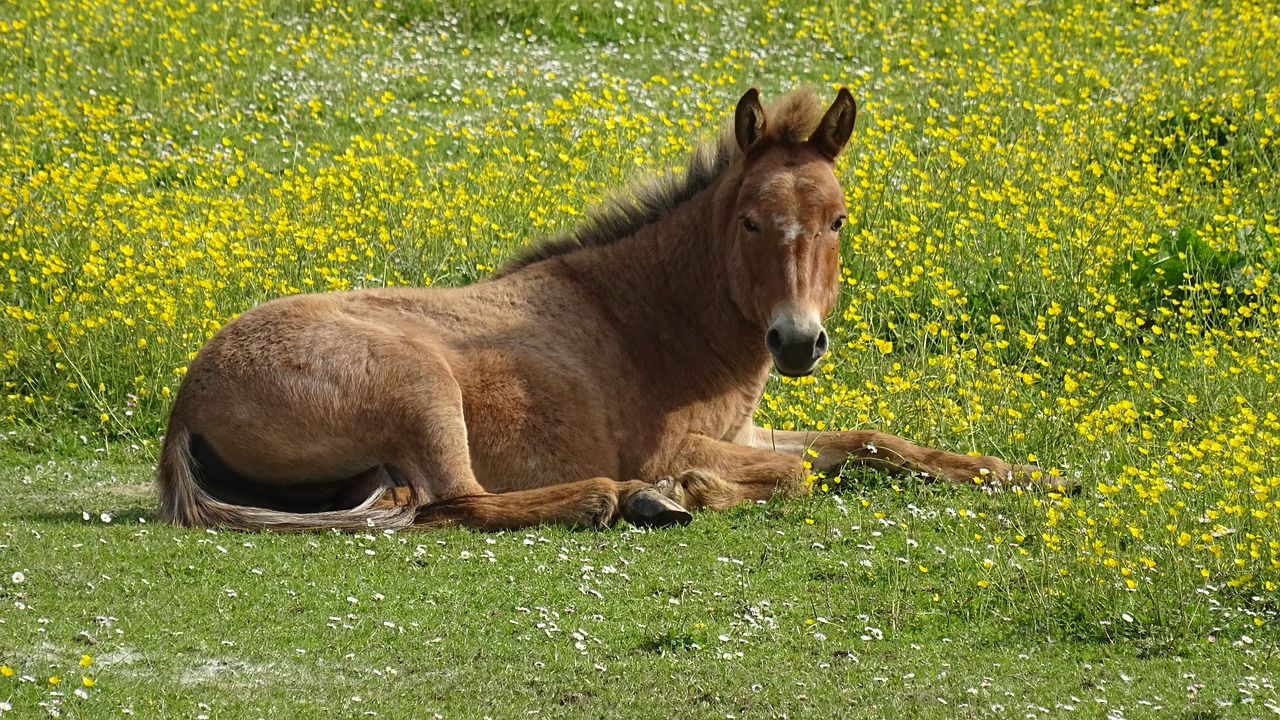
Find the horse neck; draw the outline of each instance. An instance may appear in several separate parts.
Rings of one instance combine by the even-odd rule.
[[[721,245],[722,222],[718,222],[714,208],[718,182],[672,211],[666,218],[637,232],[634,236],[580,254],[573,275],[601,301],[603,310],[618,330],[619,339],[636,364],[653,379],[669,385],[685,385],[687,391],[702,397],[722,393],[759,396],[768,373],[769,357],[763,343],[763,331],[745,317],[731,296],[725,252]]]

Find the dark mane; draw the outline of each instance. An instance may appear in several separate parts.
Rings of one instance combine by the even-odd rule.
[[[530,265],[586,247],[607,245],[632,235],[644,227],[654,223],[710,186],[723,175],[740,155],[730,118],[713,143],[704,143],[694,148],[684,173],[670,172],[637,183],[604,201],[602,205],[592,210],[584,221],[577,226],[533,245],[507,262],[493,274],[492,278],[504,277]],[[767,137],[779,142],[800,143],[807,138],[819,121],[823,108],[815,92],[809,88],[802,88],[786,95],[768,108]]]

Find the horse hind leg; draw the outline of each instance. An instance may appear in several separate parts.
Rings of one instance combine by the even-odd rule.
[[[661,496],[651,485],[638,481],[621,482],[601,477],[536,488],[495,494],[487,492],[474,475],[461,389],[443,357],[428,355],[416,358],[417,376],[411,384],[417,392],[400,400],[401,414],[390,419],[396,433],[387,439],[387,463],[401,472],[406,489],[396,489],[379,500],[401,507],[417,507],[414,527],[460,526],[485,530],[513,529],[544,524],[555,524],[588,528],[608,527],[621,516],[640,523],[663,524],[686,522],[691,518],[683,508]]]
[[[414,527],[425,528],[454,525],[483,530],[505,530],[547,524],[554,524],[580,528],[603,528],[611,526],[620,518],[637,525],[657,527],[688,523],[692,517],[683,507],[661,494],[650,484],[639,481],[620,482],[607,478],[594,478],[576,482],[498,494],[481,493],[438,500],[419,508]]]

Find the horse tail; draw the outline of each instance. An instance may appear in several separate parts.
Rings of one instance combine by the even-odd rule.
[[[304,532],[326,530],[357,531],[375,529],[397,529],[412,525],[417,513],[415,506],[373,507],[387,488],[374,493],[359,506],[346,510],[298,513],[228,503],[215,498],[200,483],[198,478],[199,468],[191,449],[193,434],[185,424],[174,419],[170,423],[165,437],[158,468],[159,503],[158,518],[173,525],[247,531]]]

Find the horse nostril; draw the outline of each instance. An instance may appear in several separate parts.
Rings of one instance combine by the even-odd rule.
[[[825,355],[828,349],[828,336],[825,330],[821,330],[815,342],[813,356],[815,360]]]
[[[770,328],[766,335],[766,345],[770,352],[775,355],[779,354],[782,350],[782,340],[778,329]]]

